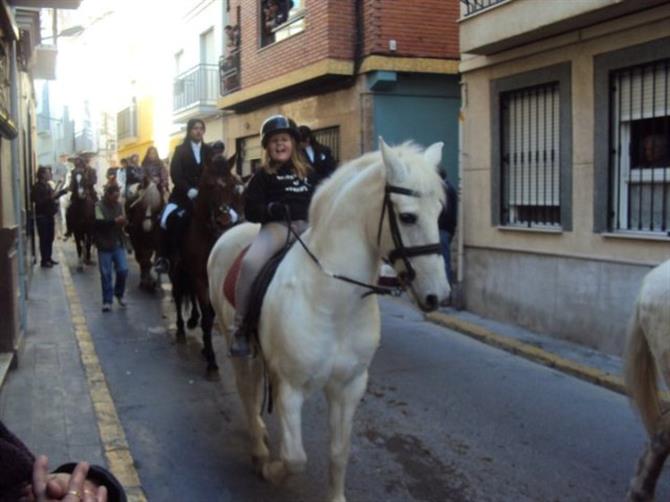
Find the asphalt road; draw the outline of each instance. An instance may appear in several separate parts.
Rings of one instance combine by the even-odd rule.
[[[372,364],[369,389],[357,412],[347,480],[348,501],[602,501],[623,500],[637,458],[645,442],[642,427],[623,396],[490,347],[459,334],[424,321],[420,313],[398,301],[383,300],[383,343]],[[186,346],[174,344],[174,313],[167,290],[151,295],[138,290],[138,272],[131,257],[127,310],[102,314],[97,267],[90,267],[82,274],[70,269],[146,495],[152,501],[263,501],[316,502],[324,500],[327,492],[328,438],[326,404],[321,395],[314,395],[305,406],[303,417],[304,442],[309,461],[306,472],[290,479],[283,487],[274,487],[259,479],[251,468],[244,423],[221,335],[214,338],[222,374],[221,382],[206,382],[198,330],[189,333]],[[670,499],[670,477],[666,471],[656,499]],[[276,417],[269,417],[270,431],[276,431]],[[68,262],[75,263],[71,248],[67,246]]]

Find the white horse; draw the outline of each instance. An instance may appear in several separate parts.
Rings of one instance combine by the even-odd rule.
[[[380,342],[381,328],[378,301],[374,295],[363,296],[370,289],[334,278],[331,274],[340,274],[364,283],[376,284],[381,259],[388,256],[423,310],[435,309],[450,292],[439,247],[438,216],[444,203],[443,189],[436,169],[441,160],[443,143],[435,143],[424,151],[411,143],[389,148],[380,137],[381,151],[370,153],[342,166],[316,192],[309,212],[310,228],[301,236],[320,264],[316,263],[297,242],[287,254],[268,288],[262,308],[259,329],[262,353],[273,388],[281,429],[280,459],[271,461],[266,441],[266,428],[261,415],[263,360],[233,360],[238,390],[246,412],[252,444],[252,458],[266,479],[278,484],[289,474],[301,472],[306,463],[301,434],[301,410],[304,400],[314,391],[323,389],[329,404],[330,446],[330,501],[345,502],[344,480],[349,451],[354,412],[367,386],[368,368]],[[222,293],[224,278],[239,252],[252,241],[258,230],[258,225],[244,224],[229,230],[218,240],[209,257],[210,296],[220,326],[230,342],[234,310]]]
[[[661,468],[670,450],[670,416],[662,416],[657,382],[659,369],[665,385],[670,387],[670,259],[651,271],[644,279],[635,306],[629,329],[628,344],[625,356],[625,382],[631,400],[640,413],[643,423],[652,441],[640,460],[636,476],[632,481],[629,496],[631,500],[652,500],[655,486]]]

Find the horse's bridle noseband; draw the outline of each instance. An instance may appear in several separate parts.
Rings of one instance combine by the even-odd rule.
[[[420,192],[397,186],[387,184],[385,187],[385,195],[378,227],[377,244],[381,245],[381,234],[385,213],[388,209],[389,217],[389,223],[391,234],[395,247],[390,252],[387,258],[392,265],[399,259],[403,261],[406,271],[406,276],[401,279],[409,285],[416,277],[416,273],[409,259],[409,258],[417,256],[436,254],[441,254],[442,250],[440,243],[406,247],[403,242],[399,227],[395,210],[392,202],[390,196],[393,193],[419,198],[421,197]]]

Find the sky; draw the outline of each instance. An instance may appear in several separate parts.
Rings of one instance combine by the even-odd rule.
[[[103,111],[114,114],[129,104],[131,96],[153,95],[156,100],[156,112],[163,131],[156,131],[157,136],[166,138],[158,144],[161,155],[167,155],[167,136],[174,128],[171,122],[171,96],[173,73],[173,49],[175,28],[183,7],[182,0],[83,0],[78,10],[60,10],[58,32],[79,24],[87,29],[76,37],[62,37],[58,38],[57,80],[56,101],[69,107],[71,115],[77,122],[76,128],[80,130],[84,115],[84,103],[88,101],[90,110],[94,116]],[[51,20],[43,19],[43,36],[50,35]]]

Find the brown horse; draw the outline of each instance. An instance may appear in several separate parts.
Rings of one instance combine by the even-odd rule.
[[[160,237],[159,218],[165,204],[163,197],[155,182],[146,177],[140,185],[136,199],[126,202],[126,211],[128,222],[127,231],[141,272],[140,281],[140,288],[152,291],[156,288],[158,280],[151,274],[152,261],[154,254],[159,248]]]
[[[177,341],[181,343],[185,341],[184,323],[181,310],[183,300],[195,295],[201,311],[201,327],[203,334],[203,355],[207,362],[207,378],[218,379],[218,368],[211,338],[214,314],[209,297],[207,270],[207,262],[210,251],[220,235],[236,223],[243,206],[241,193],[243,188],[242,180],[233,171],[235,164],[235,155],[227,160],[219,154],[206,163],[195,201],[192,217],[180,246],[180,258],[171,264],[169,275],[172,285],[172,294],[176,305],[177,317]]]
[[[71,174],[70,195],[70,205],[67,211],[68,228],[73,233],[78,257],[77,271],[83,271],[84,264],[92,265],[91,254],[95,217],[95,204],[97,200],[97,195],[94,188],[95,184],[95,171],[79,162]]]

